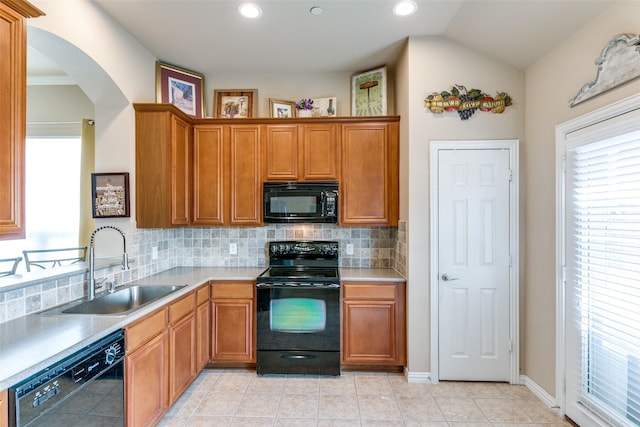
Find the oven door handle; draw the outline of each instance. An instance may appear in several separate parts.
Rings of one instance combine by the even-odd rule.
[[[335,289],[340,288],[340,283],[322,284],[317,284],[295,283],[257,283],[255,287],[264,289],[279,288],[289,288],[322,289]]]

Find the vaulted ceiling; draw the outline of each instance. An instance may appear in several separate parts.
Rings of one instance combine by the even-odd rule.
[[[391,12],[395,0],[256,0],[263,13],[258,19],[246,19],[237,13],[238,0],[93,0],[158,58],[162,61],[205,74],[254,72],[275,73],[312,71],[321,72],[356,72],[395,62],[408,36],[442,36],[467,46],[472,49],[520,69],[526,69],[578,29],[591,21],[611,4],[613,0],[415,0],[418,6],[417,13],[407,17],[395,17]],[[30,61],[31,75],[38,64],[38,60]],[[311,14],[311,7],[320,7],[323,13]],[[450,66],[465,66],[463,57],[460,62]]]

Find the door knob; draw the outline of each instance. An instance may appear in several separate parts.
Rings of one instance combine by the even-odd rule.
[[[444,281],[448,281],[459,280],[459,278],[452,277],[450,276],[446,273],[444,273],[443,275],[442,273],[441,279]]]

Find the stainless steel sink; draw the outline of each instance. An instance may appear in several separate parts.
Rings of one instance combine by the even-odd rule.
[[[119,289],[112,293],[99,296],[92,300],[85,301],[67,308],[62,309],[60,312],[66,314],[108,315],[123,315],[138,309],[150,303],[168,295],[184,287],[185,286],[136,285]]]

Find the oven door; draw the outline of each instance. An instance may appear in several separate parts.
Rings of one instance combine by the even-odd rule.
[[[297,284],[257,284],[257,374],[304,374],[339,375],[340,351],[340,284],[311,285]]]

